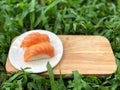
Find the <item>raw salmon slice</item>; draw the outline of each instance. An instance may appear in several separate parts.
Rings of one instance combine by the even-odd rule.
[[[50,42],[50,40],[47,34],[41,34],[37,32],[32,32],[34,33],[31,33],[24,38],[20,46],[21,47],[29,47],[35,44],[43,42]]]
[[[24,54],[24,61],[27,62],[34,60],[40,59],[53,57],[54,55],[54,48],[50,43],[46,42],[41,42],[43,43],[36,44],[29,47],[27,49]]]

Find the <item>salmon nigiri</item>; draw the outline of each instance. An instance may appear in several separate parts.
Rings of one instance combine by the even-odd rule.
[[[34,33],[31,33],[24,38],[20,46],[21,47],[29,47],[35,44],[43,42],[50,42],[50,40],[47,34],[41,34],[37,32],[32,32]]]
[[[54,48],[50,43],[46,42],[41,42],[43,43],[36,44],[29,47],[27,49],[24,54],[24,61],[27,62],[34,60],[38,60],[42,58],[42,59],[45,58],[53,57],[54,55]]]

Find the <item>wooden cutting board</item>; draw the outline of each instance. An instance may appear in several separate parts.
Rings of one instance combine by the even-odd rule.
[[[64,52],[63,51],[63,56],[59,64],[54,68],[53,69],[54,73],[56,76],[60,75],[60,71],[58,70],[61,70],[62,75],[70,74],[75,70],[79,71],[80,74],[89,75],[108,75],[114,73],[116,71],[117,67],[115,60],[115,58],[109,42],[105,37],[101,36],[89,36],[71,35],[59,35],[60,38],[63,44]],[[6,62],[6,69],[8,73],[18,71],[18,70],[13,67],[10,62],[8,57],[7,61]],[[49,73],[45,72],[40,75],[49,75],[47,74]]]

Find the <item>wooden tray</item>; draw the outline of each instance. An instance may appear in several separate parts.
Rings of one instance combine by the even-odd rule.
[[[53,69],[54,73],[56,76],[60,74],[59,68],[60,70],[61,68],[62,75],[70,74],[75,70],[79,71],[80,74],[89,75],[107,75],[111,74],[115,72],[117,67],[115,60],[115,58],[109,42],[105,37],[101,36],[89,36],[71,35],[59,35],[59,36],[62,41],[64,49],[64,51],[62,59],[58,65],[54,68]],[[7,61],[6,62],[6,69],[8,73],[19,71],[13,67],[10,62],[8,57]],[[47,71],[41,74],[44,75],[48,75]]]

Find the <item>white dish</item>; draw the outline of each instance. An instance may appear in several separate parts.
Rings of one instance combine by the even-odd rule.
[[[49,31],[43,30],[33,30],[26,32],[17,37],[13,43],[12,44],[9,51],[9,58],[11,63],[16,69],[21,70],[21,68],[23,69],[27,67],[30,67],[30,69],[27,69],[26,72],[33,73],[39,73],[47,71],[47,67],[46,66],[48,61],[51,65],[52,67],[52,68],[56,66],[60,61],[62,57],[63,51],[63,46],[61,41],[58,36],[53,33]],[[24,62],[24,56],[23,58],[24,54],[24,51],[26,51],[22,48],[20,48],[21,43],[25,36],[26,36],[31,33],[33,32],[36,32],[43,33],[48,35],[50,39],[50,43],[54,46],[55,52],[55,56],[51,58],[42,60],[38,60],[29,62]]]

